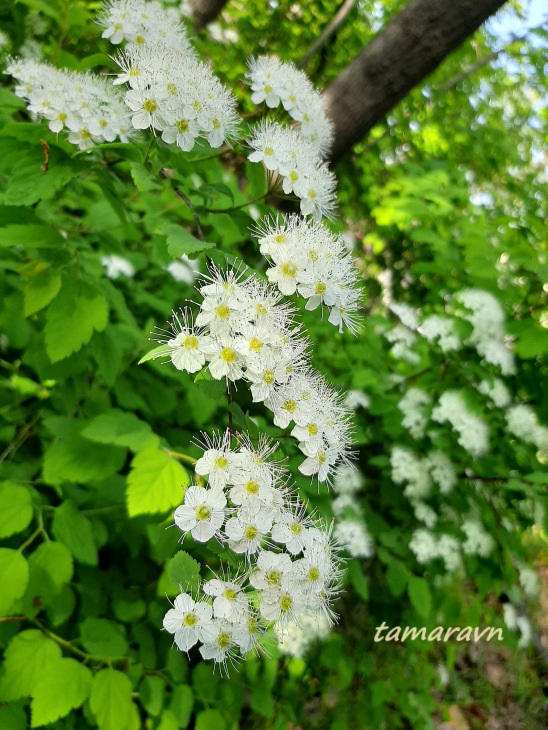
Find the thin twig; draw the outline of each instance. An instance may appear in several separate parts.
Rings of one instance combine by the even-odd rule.
[[[312,44],[301,58],[296,64],[298,68],[304,68],[312,56],[325,45],[330,38],[334,35],[345,20],[358,0],[344,0],[338,11],[324,30]]]
[[[205,238],[201,227],[199,218],[195,211],[192,203],[188,197],[178,188],[174,186],[173,191],[183,200],[190,210],[193,216],[194,222],[199,239],[203,242],[205,242]],[[161,170],[160,173],[167,177],[164,172],[164,170]]]
[[[8,445],[4,451],[0,456],[0,464],[4,461],[14,448],[19,448],[30,433],[31,430],[40,416],[40,411],[38,411],[32,419],[27,423],[21,429]]]

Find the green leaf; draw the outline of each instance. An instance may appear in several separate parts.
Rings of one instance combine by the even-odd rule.
[[[57,591],[60,591],[64,584],[71,580],[73,573],[73,561],[72,556],[67,547],[59,542],[49,541],[41,544],[31,555],[29,559],[30,563],[43,569],[50,577]]]
[[[178,728],[184,728],[187,726],[179,724],[175,715],[171,710],[164,710],[161,716],[161,720],[158,726],[157,730],[178,730]]]
[[[166,235],[168,252],[171,257],[178,258],[185,254],[191,256],[210,249],[215,248],[215,244],[201,241],[196,238],[183,227],[175,224],[169,224],[162,227],[160,232]]]
[[[73,710],[81,706],[89,695],[92,681],[92,674],[90,670],[79,662],[71,658],[62,658],[54,662],[43,675],[35,687],[31,704],[31,727],[34,728],[51,723],[67,715]]]
[[[0,247],[22,246],[32,248],[46,248],[50,247],[55,248],[66,245],[66,241],[57,230],[46,225],[24,224],[12,224],[0,228]]]
[[[231,201],[233,205],[234,201],[234,196],[232,191],[227,185],[220,183],[205,183],[197,189],[189,191],[200,196],[205,200],[211,199],[215,199],[219,197],[228,197]]]
[[[368,582],[366,577],[363,572],[361,564],[358,560],[352,560],[348,567],[348,576],[358,595],[364,600],[368,600],[369,596]]]
[[[258,681],[253,684],[250,704],[252,709],[259,715],[266,718],[272,718],[274,714],[274,702],[271,689],[264,681]]]
[[[71,159],[63,151],[56,147],[50,145],[48,167],[44,170],[45,154],[40,144],[22,146],[15,165],[9,178],[4,200],[5,205],[24,206],[30,206],[42,199],[47,199],[51,198],[76,176],[89,171],[89,164]],[[7,126],[1,134],[8,135],[12,132]]]
[[[405,590],[408,580],[408,572],[404,565],[395,559],[394,561],[390,562],[386,574],[386,578],[389,589],[394,597],[399,597]]]
[[[0,701],[11,701],[32,695],[37,684],[49,667],[61,657],[61,650],[55,642],[47,638],[37,629],[23,630],[13,638],[6,649],[2,674],[0,678]]]
[[[0,727],[4,730],[27,730],[28,726],[27,715],[23,707],[15,705],[0,705]]]
[[[82,436],[92,441],[108,444],[109,443],[130,448],[134,453],[158,442],[158,438],[152,432],[150,426],[135,415],[118,409],[112,409],[91,420],[81,431]]]
[[[407,588],[409,597],[413,606],[419,615],[424,618],[428,617],[431,611],[431,596],[429,587],[427,582],[425,579],[414,576],[409,579]]]
[[[219,711],[215,709],[208,709],[199,713],[196,718],[195,730],[226,730],[226,724],[223,717]]]
[[[65,435],[58,441],[49,446],[45,452],[43,464],[43,479],[48,484],[59,484],[67,481],[88,483],[101,480],[118,471],[124,463],[126,453],[124,449],[115,445],[91,443],[76,431]]]
[[[167,563],[167,575],[169,580],[176,586],[181,586],[183,592],[193,592],[199,587],[200,581],[200,564],[195,560],[186,552],[181,550]]]
[[[139,687],[139,695],[143,706],[149,715],[156,717],[159,716],[162,710],[166,686],[164,681],[161,677],[155,676],[145,676]]]
[[[101,331],[106,327],[108,319],[108,305],[106,299],[100,291],[89,284],[79,281],[65,280],[62,290],[49,307],[47,311],[47,321],[45,329],[46,347],[50,361],[54,363],[67,357],[78,350],[91,339],[94,331]]]
[[[5,538],[17,533],[22,532],[29,524],[32,518],[33,513],[32,498],[29,490],[22,486],[12,482],[2,482],[0,485],[0,538]]]
[[[90,696],[90,707],[101,730],[124,730],[130,721],[132,704],[131,700],[132,686],[128,677],[120,671],[108,668],[99,671],[93,678]]]
[[[57,540],[68,548],[76,560],[86,565],[97,565],[98,557],[91,522],[84,515],[80,513],[71,501],[65,501],[59,507],[55,509],[52,526],[53,533]]]
[[[130,165],[131,174],[137,188],[141,192],[149,192],[149,191],[162,188],[162,186],[158,179],[140,162],[135,162]]]
[[[0,616],[4,616],[9,614],[15,601],[23,596],[27,586],[29,578],[29,567],[25,558],[19,551],[6,548],[0,548]]]
[[[128,645],[123,633],[121,626],[106,619],[89,617],[80,624],[80,633],[84,647],[89,653],[95,656],[108,657],[112,658],[125,656],[128,649]]]
[[[223,397],[226,393],[226,385],[224,380],[214,380],[209,371],[208,367],[205,367],[197,373],[194,378],[194,382],[202,391],[205,395],[214,400],[217,400]]]
[[[174,687],[170,704],[170,709],[175,717],[179,728],[186,728],[190,721],[194,704],[194,697],[192,688],[189,685],[179,684]]]
[[[139,360],[137,364],[140,365],[146,362],[162,357],[169,356],[171,351],[170,348],[165,345],[161,345],[156,347],[151,350],[144,356]]]
[[[132,462],[132,467],[127,479],[127,503],[129,516],[133,517],[140,514],[152,514],[165,512],[181,504],[183,493],[182,489],[190,483],[186,470],[175,460],[170,457],[162,450],[156,447],[149,447],[136,455]]]
[[[59,293],[61,286],[61,275],[53,271],[49,268],[45,268],[29,278],[25,286],[24,293],[24,315],[27,317],[39,311],[49,304]],[[0,231],[0,236],[2,235],[2,231]]]

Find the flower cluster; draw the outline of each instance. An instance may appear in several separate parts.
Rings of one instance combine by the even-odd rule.
[[[442,352],[447,352],[457,350],[462,347],[462,342],[456,330],[454,322],[449,318],[434,314],[427,317],[423,320],[418,330],[429,342],[436,342]]]
[[[438,485],[441,494],[448,494],[456,484],[457,478],[452,463],[443,451],[431,451],[422,459],[415,453],[405,448],[395,446],[392,450],[390,459],[392,472],[392,480],[397,484],[405,484],[404,494],[411,500],[422,499],[430,494],[433,482]]]
[[[116,60],[121,70],[114,84],[128,83],[130,88],[125,94],[124,101],[131,111],[131,124],[136,129],[150,129],[161,134],[162,140],[169,144],[174,143],[184,151],[191,151],[199,137],[205,138],[211,147],[217,147],[235,136],[238,125],[235,98],[213,74],[207,66],[194,58],[192,54],[160,44],[130,45]]]
[[[531,407],[525,404],[518,404],[508,409],[506,413],[506,417],[508,429],[513,435],[527,443],[531,443],[535,445],[538,450],[548,451],[548,427],[544,426],[539,423],[537,415]]]
[[[254,104],[265,103],[271,109],[278,107],[280,103],[292,118],[300,124],[301,133],[305,139],[315,145],[320,155],[324,156],[329,152],[333,139],[333,125],[325,114],[323,100],[304,72],[297,69],[294,64],[281,62],[276,57],[262,56],[249,61],[249,71],[246,76],[253,93],[251,99]]]
[[[503,375],[510,375],[515,373],[515,364],[513,354],[504,344],[505,332],[504,324],[505,318],[503,309],[497,298],[489,292],[475,289],[464,289],[456,293],[455,298],[468,310],[461,314],[472,326],[472,333],[466,342],[475,347],[479,355],[483,357],[487,362],[499,367]]]
[[[429,395],[425,390],[411,386],[406,392],[399,402],[398,407],[404,417],[402,421],[403,427],[408,430],[411,436],[415,439],[421,439],[425,434],[427,424],[429,420],[426,411],[431,404],[431,399]]]
[[[440,423],[448,422],[459,435],[458,442],[468,453],[475,457],[485,454],[489,448],[489,434],[488,427],[482,419],[469,412],[461,394],[455,391],[446,391],[441,396],[432,413],[432,419]]]
[[[497,378],[490,380],[482,380],[478,386],[478,391],[490,399],[495,407],[501,409],[508,408],[511,403],[511,396],[509,391],[503,381]]]
[[[461,530],[466,534],[466,540],[462,546],[463,552],[468,555],[477,555],[481,557],[488,557],[492,552],[495,546],[495,543],[491,535],[487,533],[481,524],[477,519],[467,519],[461,526]]]
[[[443,560],[448,573],[454,572],[460,568],[462,564],[459,540],[453,536],[448,534],[437,535],[424,528],[420,528],[413,533],[409,547],[415,555],[419,563],[424,564],[428,563],[438,558]]]
[[[349,553],[354,558],[370,558],[374,552],[373,541],[366,527],[361,507],[355,497],[356,492],[360,490],[363,484],[363,478],[359,471],[352,466],[341,466],[336,470],[334,484],[334,491],[337,495],[332,504],[333,511],[337,519],[334,534],[338,541]]]
[[[277,286],[282,294],[291,295],[297,292],[307,300],[306,309],[312,310],[325,305],[329,310],[329,322],[342,329],[344,323],[351,331],[357,331],[356,316],[360,295],[357,285],[358,277],[354,261],[341,237],[333,233],[321,222],[310,224],[306,219],[293,215],[282,216],[275,220],[266,218],[256,231],[262,253],[269,261],[271,265],[267,272],[268,279]]]
[[[335,207],[335,192],[336,180],[333,174],[322,160],[313,144],[305,139],[297,129],[282,126],[275,122],[262,120],[253,130],[248,142],[253,151],[249,156],[250,162],[263,163],[268,171],[275,172],[281,177],[284,194],[293,194],[300,198],[300,211],[305,216],[311,215],[315,220],[319,220],[324,216],[330,218]]]
[[[175,510],[174,521],[184,534],[190,533],[195,540],[204,543],[214,538],[242,557],[244,569],[232,578],[216,578],[205,583],[201,589],[205,596],[198,601],[187,594],[181,594],[164,619],[164,627],[172,633],[179,648],[186,651],[200,641],[203,658],[225,663],[254,649],[265,623],[273,623],[276,630],[281,634],[304,613],[314,619],[322,617],[331,623],[335,616],[330,603],[337,594],[341,570],[333,538],[320,521],[306,512],[306,508],[287,486],[287,475],[280,462],[269,459],[278,446],[262,439],[256,449],[247,436],[240,437],[236,446],[231,447],[231,436],[228,432],[205,439],[202,456],[195,465],[196,474],[207,479],[207,486],[192,485],[186,490],[183,504]]]
[[[299,326],[295,324],[291,306],[281,303],[281,298],[271,285],[261,281],[254,275],[247,278],[236,268],[220,271],[212,265],[209,274],[201,276],[207,282],[197,288],[203,298],[195,322],[189,309],[174,315],[169,331],[160,331],[156,336],[177,369],[193,373],[206,367],[213,379],[231,382],[243,379],[250,384],[253,401],[263,403],[274,414],[274,425],[284,429],[293,424],[291,434],[298,442],[305,459],[299,466],[301,473],[308,476],[317,475],[318,481],[330,483],[336,465],[349,460],[350,422],[349,410],[343,405],[340,394],[309,366],[308,343]]]
[[[116,45],[126,41],[128,46],[155,48],[159,46],[179,51],[186,54],[192,53],[190,44],[178,10],[174,8],[167,8],[161,3],[156,0],[112,0],[104,4],[103,9],[97,20],[98,24],[104,28],[102,37],[108,39],[111,43]]]
[[[30,59],[10,59],[5,72],[19,81],[14,90],[15,94],[27,102],[28,110],[40,119],[46,119],[51,132],[58,133],[64,130],[68,131],[68,141],[83,150],[90,149],[96,144],[117,140],[127,142],[133,130],[127,123],[127,110],[124,104],[122,94],[112,87],[111,83],[104,78],[87,73],[57,69],[47,64]]]

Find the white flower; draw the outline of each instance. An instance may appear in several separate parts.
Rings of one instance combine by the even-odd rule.
[[[107,277],[110,279],[116,279],[121,275],[128,278],[132,278],[135,274],[135,269],[129,260],[117,255],[112,255],[104,256],[100,258],[101,265],[105,267]]]
[[[229,580],[213,579],[203,583],[203,590],[205,594],[214,597],[213,604],[213,611],[215,618],[220,618],[235,622],[239,621],[245,615],[250,611],[249,602],[242,588],[241,580]]]
[[[227,501],[225,496],[221,489],[207,489],[195,485],[188,488],[185,493],[184,504],[176,508],[174,516],[175,524],[185,533],[191,532],[192,537],[200,542],[206,542],[219,533],[225,519],[225,509]]]
[[[176,369],[193,373],[198,371],[204,366],[206,358],[204,353],[210,338],[205,334],[203,329],[195,329],[192,319],[192,315],[186,310],[180,310],[180,314],[173,312],[173,318],[168,323],[170,331],[158,329],[155,334],[155,339],[169,349],[170,359]]]
[[[374,552],[374,548],[372,539],[368,531],[362,521],[355,519],[342,519],[335,524],[335,536],[340,543],[349,553],[353,558],[370,558]]]
[[[497,408],[507,408],[511,402],[511,395],[503,381],[495,377],[492,381],[488,380],[482,380],[479,384],[478,391],[490,399]]]
[[[538,587],[539,583],[538,576],[534,569],[527,565],[519,564],[518,566],[519,574],[519,581],[524,591],[527,596],[535,596],[538,592]]]
[[[431,315],[424,319],[418,330],[428,341],[437,341],[438,346],[444,352],[461,349],[462,343],[457,332],[453,321],[449,318],[438,315]]]
[[[432,413],[432,419],[441,423],[448,421],[459,434],[459,444],[474,457],[484,455],[489,449],[489,434],[487,425],[478,417],[469,412],[460,393],[453,391],[444,391]]]
[[[207,660],[211,659],[215,662],[223,665],[226,672],[226,664],[229,660],[233,663],[236,657],[236,652],[237,642],[235,634],[235,626],[231,622],[221,619],[216,619],[213,623],[214,636],[206,641],[200,648],[200,653],[203,659]]]
[[[441,494],[446,494],[450,493],[457,482],[457,476],[451,461],[443,451],[437,451],[429,452],[425,458],[427,466],[433,481],[439,486]]]
[[[493,538],[485,531],[480,523],[476,519],[471,519],[464,522],[461,527],[467,538],[462,547],[464,553],[468,555],[478,555],[482,557],[488,557],[492,552],[495,546]]]
[[[212,608],[209,604],[202,602],[197,602],[188,594],[182,593],[175,598],[172,609],[167,612],[163,621],[164,628],[170,633],[174,635],[174,640],[180,651],[187,651],[199,641],[206,642],[215,639],[216,632],[212,617]]]
[[[423,438],[429,420],[425,411],[431,404],[431,400],[429,394],[420,388],[410,387],[399,402],[398,407],[403,414],[402,426],[409,431],[410,435],[415,439],[419,439]]]
[[[281,591],[291,584],[291,580],[293,568],[293,564],[290,556],[285,553],[275,553],[271,551],[261,550],[257,558],[256,565],[250,576],[250,584],[255,588],[260,590],[271,589]]]
[[[272,540],[283,545],[287,551],[293,555],[296,555],[303,551],[307,543],[307,531],[313,524],[312,518],[306,513],[306,509],[304,505],[297,505],[293,509],[283,510],[276,515],[274,524],[271,532]]]
[[[212,438],[205,436],[205,447],[203,456],[197,462],[194,468],[196,474],[208,477],[210,486],[216,489],[224,489],[232,480],[232,475],[237,463],[237,459],[234,453],[230,449],[230,434],[226,432],[221,436],[215,436]]]
[[[238,512],[237,516],[227,520],[225,527],[225,534],[228,539],[230,549],[237,553],[244,553],[248,557],[258,551],[272,527],[273,518],[270,510],[261,510],[252,514],[249,510],[242,508]]]

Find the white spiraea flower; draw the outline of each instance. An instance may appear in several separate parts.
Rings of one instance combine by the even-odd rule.
[[[215,618],[233,621],[238,621],[242,615],[249,613],[250,609],[249,601],[243,589],[243,578],[228,579],[227,580],[215,578],[203,583],[203,592],[207,595],[213,597],[213,613]]]
[[[326,638],[330,632],[330,626],[329,622],[323,614],[312,617],[305,614],[296,617],[295,623],[289,623],[285,626],[283,631],[277,630],[279,642],[279,650],[283,654],[299,658],[303,658],[309,646],[318,640]]]
[[[193,538],[200,542],[207,542],[213,537],[219,535],[225,520],[225,509],[227,502],[224,492],[220,489],[208,489],[194,485],[186,490],[183,504],[176,509],[174,516],[175,523],[185,534],[190,532]]]
[[[531,407],[525,404],[518,404],[508,409],[506,413],[506,418],[509,431],[518,438],[528,443],[534,444],[539,451],[544,451],[548,449],[548,427],[543,426],[539,423],[537,415]]]
[[[425,524],[427,528],[432,529],[437,522],[438,517],[435,511],[427,504],[419,500],[412,502],[416,519]]]
[[[404,495],[410,499],[421,499],[427,496],[430,492],[432,485],[427,463],[408,449],[400,447],[393,447],[390,458],[392,473],[392,478],[395,484],[405,484]]]
[[[458,441],[463,448],[474,457],[483,456],[489,449],[489,434],[488,427],[482,419],[468,411],[463,398],[458,391],[446,391],[441,396],[432,413],[432,419],[440,423],[449,422],[454,430],[459,434]]]
[[[457,350],[462,347],[462,342],[457,332],[453,321],[447,317],[436,315],[430,315],[423,320],[418,330],[428,341],[435,342],[443,352],[447,352]]]
[[[195,328],[191,313],[187,310],[180,310],[179,314],[173,311],[173,318],[168,323],[169,329],[158,328],[154,333],[156,341],[165,346],[172,363],[177,369],[192,373],[199,371],[204,366],[206,359],[207,345],[210,339],[204,328]],[[162,352],[158,357],[164,356]]]
[[[215,637],[216,632],[212,616],[212,607],[208,603],[195,601],[188,593],[182,593],[175,598],[172,609],[167,612],[163,621],[164,628],[170,633],[174,635],[174,641],[181,651],[187,651],[200,641],[205,642],[212,641]]]
[[[319,92],[315,90],[305,73],[297,69],[294,64],[280,61],[273,56],[261,56],[250,60],[248,73],[245,75],[252,91],[251,101],[255,104],[265,103],[271,109],[278,107],[281,103],[290,116],[299,123],[303,137],[315,146],[323,158],[328,153],[333,139],[333,126],[325,113],[323,100]]]
[[[492,552],[495,546],[494,539],[484,529],[480,522],[475,519],[468,519],[460,527],[465,534],[467,539],[462,546],[463,552],[468,555],[478,555],[481,557],[488,557]]]
[[[393,345],[390,351],[394,358],[403,360],[411,364],[415,365],[420,362],[420,355],[412,349],[418,340],[417,334],[401,324],[397,324],[384,333],[385,338]]]
[[[101,257],[100,261],[101,265],[105,268],[107,277],[110,279],[117,279],[121,276],[132,279],[135,274],[135,269],[131,262],[127,259],[112,253],[111,255]]]
[[[403,427],[408,430],[411,436],[417,440],[423,437],[429,420],[426,411],[431,404],[431,399],[429,395],[425,390],[415,387],[411,387],[406,392],[399,402],[398,407],[404,417],[402,423]]]
[[[457,476],[451,461],[444,452],[437,450],[428,453],[425,458],[431,478],[439,487],[441,494],[449,494],[457,483]]]
[[[49,65],[30,59],[9,59],[5,73],[14,77],[18,82],[15,91],[16,95],[25,100],[29,110],[39,118],[47,120],[50,130],[55,133],[67,131],[69,143],[77,145],[81,150],[87,150],[102,142],[112,142],[117,139],[126,143],[133,134],[127,122],[127,110],[123,101],[123,95],[105,77],[63,69],[57,69]]]
[[[313,310],[321,306],[329,309],[329,322],[336,323],[341,328],[344,323],[354,332],[357,328],[356,317],[360,295],[357,268],[341,236],[333,233],[322,223],[311,224],[305,218],[294,216],[280,216],[276,219],[265,218],[256,229],[261,252],[269,260],[270,268],[267,272],[268,279],[277,285],[282,293],[288,295],[297,292],[307,300],[306,309]]]
[[[490,399],[496,408],[504,409],[509,407],[511,403],[511,395],[503,381],[495,377],[493,380],[482,380],[478,386],[478,391]]]
[[[354,519],[341,519],[336,523],[334,534],[338,541],[349,553],[353,558],[370,558],[374,553],[374,545],[371,536],[362,520]]]
[[[539,579],[537,574],[533,568],[523,564],[518,564],[519,576],[519,581],[524,591],[527,596],[533,596],[537,595],[539,586]]]

